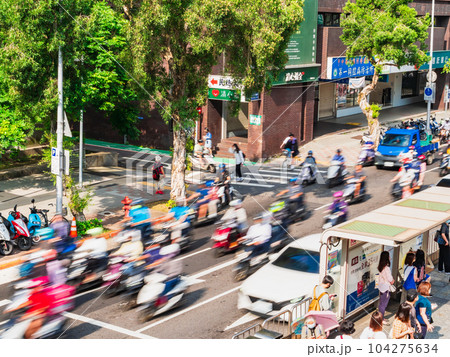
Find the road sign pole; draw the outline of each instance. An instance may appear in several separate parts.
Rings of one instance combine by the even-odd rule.
[[[433,58],[433,52],[434,30],[434,20],[435,4],[435,0],[432,0],[432,5],[431,24],[430,45],[430,56],[431,56],[429,64],[429,77],[430,77],[429,81],[431,84],[431,77]],[[430,123],[431,109],[431,99],[427,101],[427,121],[426,130],[428,135],[432,134],[431,133]]]
[[[61,47],[59,47],[58,54],[58,95],[59,99],[57,113],[57,142],[58,168],[58,173],[56,176],[56,213],[62,214],[63,184],[63,168],[64,170],[63,161],[63,146],[64,124],[63,94],[63,58],[62,54]]]

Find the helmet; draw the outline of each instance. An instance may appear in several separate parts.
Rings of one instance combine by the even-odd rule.
[[[160,249],[159,254],[163,256],[175,256],[180,253],[180,248],[179,244],[175,243],[173,244],[167,245]]]
[[[410,147],[409,145],[409,150],[415,150],[415,146],[411,145]]]
[[[313,155],[313,151],[311,150],[309,150],[308,153],[308,155]]]
[[[336,151],[337,153],[341,153],[341,149],[337,149]]]
[[[229,203],[230,207],[234,207],[239,206],[243,203],[242,202],[240,199],[236,199],[234,200],[233,200]]]
[[[212,187],[214,183],[214,182],[213,180],[209,180],[205,182],[205,186],[208,187]]]
[[[338,191],[334,193],[333,196],[335,198],[339,198],[343,197],[343,191]]]
[[[157,162],[161,161],[161,158],[158,154],[155,158],[156,163]]]
[[[418,155],[418,159],[424,161],[426,158],[423,154],[419,156]]]
[[[226,167],[225,163],[220,163],[219,166],[220,169],[225,169]]]
[[[204,140],[200,139],[199,138],[198,143],[203,143],[203,141]]]

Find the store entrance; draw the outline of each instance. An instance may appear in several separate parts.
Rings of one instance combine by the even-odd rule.
[[[239,108],[239,113],[233,112],[233,103],[223,101],[222,120],[222,139],[237,137],[248,138],[248,127],[249,123],[248,108],[248,103],[244,102],[240,103]]]

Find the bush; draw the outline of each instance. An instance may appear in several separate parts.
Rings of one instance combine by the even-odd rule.
[[[77,221],[76,223],[78,236],[82,236],[86,235],[86,231],[92,228],[101,227],[103,227],[102,222],[101,220],[97,219],[90,219],[92,220],[82,221]]]
[[[168,200],[166,204],[167,208],[171,209],[171,208],[175,207],[176,203],[175,200]]]

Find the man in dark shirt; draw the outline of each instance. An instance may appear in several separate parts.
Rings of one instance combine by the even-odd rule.
[[[449,221],[443,223],[440,229],[441,235],[440,239],[438,240],[439,250],[438,270],[445,273],[450,274],[450,261],[449,238]]]
[[[418,299],[418,294],[416,290],[414,289],[410,289],[407,291],[406,302],[407,303],[412,307],[410,311],[410,323],[415,332],[415,338],[423,338],[421,332],[421,326],[418,320],[417,319],[415,305],[417,303]]]

